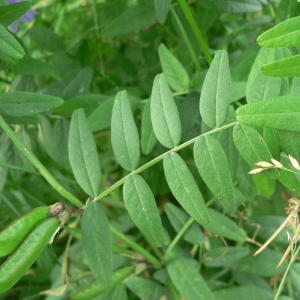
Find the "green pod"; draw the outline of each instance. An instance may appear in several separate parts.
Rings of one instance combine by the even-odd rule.
[[[32,230],[49,217],[48,215],[50,211],[49,206],[43,206],[32,210],[21,216],[10,224],[0,232],[0,257],[7,255],[15,251],[25,238],[29,235]]]
[[[11,254],[5,262],[1,265],[0,270],[0,295],[7,291],[14,286],[33,264],[45,248],[53,236],[58,230],[60,226],[60,221],[56,218],[48,218],[34,229],[22,243],[15,252]]]

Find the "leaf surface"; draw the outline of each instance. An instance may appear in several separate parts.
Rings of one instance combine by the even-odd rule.
[[[213,137],[209,135],[201,135],[196,141],[194,147],[194,157],[197,168],[201,176],[214,195],[225,205],[229,205],[233,203],[234,199],[233,184],[231,178],[231,174],[228,162],[225,154],[221,146],[217,140]]]
[[[141,231],[155,246],[160,247],[166,244],[166,239],[164,231],[154,197],[151,190],[146,182],[141,176],[136,174],[131,174],[126,180],[123,188],[123,192],[124,202],[130,216],[136,225]]]
[[[111,141],[113,150],[116,158],[119,164],[125,169],[129,171],[136,169],[139,163],[140,156],[140,152],[139,139],[138,132],[131,109],[131,107],[127,92],[126,91],[122,91],[117,94],[113,108],[111,122]]]
[[[228,114],[231,92],[231,78],[228,57],[226,50],[219,50],[216,54],[211,64],[204,81],[203,86],[201,93],[200,100],[200,113],[204,121],[209,127],[213,128],[222,126],[226,119]]]
[[[164,74],[158,74],[155,78],[153,85],[151,97],[150,109],[151,115],[151,119],[154,132],[159,142],[164,146],[168,148],[172,148],[176,147],[179,143],[181,139],[181,124],[179,115],[177,107]]]
[[[283,96],[267,99],[268,100],[255,103],[247,104],[239,108],[236,112],[237,121],[242,124],[254,126],[275,128],[276,129],[294,131],[300,131],[300,100],[298,95],[287,95]]]
[[[72,169],[75,177],[78,183],[85,192],[89,195],[95,197],[100,193],[102,179],[101,176],[101,170],[96,144],[94,138],[88,127],[87,119],[86,118],[83,109],[79,109],[74,111],[71,121],[70,128],[68,145],[69,153],[69,157]]]
[[[167,80],[170,85],[176,92],[180,92],[187,91],[189,90],[190,80],[189,76],[186,70],[179,60],[175,57],[173,53],[162,43],[159,47],[158,49],[159,57],[162,68]]]
[[[200,224],[205,225],[209,223],[209,218],[207,214],[205,205],[201,194],[194,178],[183,159],[181,158],[179,154],[173,152],[166,155],[163,162],[164,168],[165,173],[168,184],[173,194],[177,200],[186,211]]]
[[[90,268],[97,281],[106,289],[110,289],[113,284],[112,252],[111,251],[111,236],[109,227],[109,223],[106,215],[100,203],[95,202],[91,202],[84,211],[82,219],[81,229],[83,249],[87,259]]]
[[[257,39],[258,44],[262,47],[287,47],[300,45],[300,30],[299,26],[300,18],[299,16],[284,21],[277,25],[260,35]]]
[[[0,113],[4,115],[17,117],[26,116],[32,116],[39,113],[48,111],[57,107],[63,104],[63,99],[43,94],[39,94],[30,92],[21,92],[17,91],[15,92],[10,92],[0,95]]]

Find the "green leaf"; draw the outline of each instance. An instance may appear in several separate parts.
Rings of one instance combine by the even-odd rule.
[[[236,147],[233,141],[233,132],[232,128],[230,128],[219,133],[217,137],[218,140],[226,155],[232,177],[234,179],[236,175],[238,166],[238,152]]]
[[[279,262],[283,254],[267,248],[257,256],[253,256],[255,250],[249,250],[251,251],[249,255],[237,261],[235,265],[238,269],[244,273],[248,273],[263,276],[271,277],[280,274],[286,270],[287,264],[286,259],[284,262],[278,269],[276,266]],[[287,243],[288,246],[288,240]]]
[[[156,0],[154,1],[156,16],[157,20],[160,24],[164,24],[166,20],[170,7],[172,0]]]
[[[190,217],[186,212],[178,207],[171,203],[167,203],[164,207],[164,209],[171,224],[176,232],[178,233],[187,222],[189,221]],[[192,244],[195,244],[204,243],[204,236],[201,228],[198,223],[194,222],[193,222],[191,226],[187,229],[183,237],[184,240]]]
[[[152,90],[150,107],[151,115],[151,119],[153,127],[154,132],[159,142],[164,146],[168,148],[173,148],[177,146],[180,142],[181,138],[181,124],[179,115],[178,110],[164,74],[158,74],[155,78]]]
[[[32,28],[27,31],[29,32],[27,32],[36,44],[38,48],[44,49],[53,52],[60,50],[64,50],[64,39],[56,34],[55,34],[53,30],[43,27],[32,27]]]
[[[93,75],[93,69],[89,67],[87,67],[83,69],[78,71],[73,72],[69,78],[68,76],[64,79],[67,79],[62,83],[61,97],[66,100],[67,99],[72,99],[70,98],[81,96],[89,93],[89,89],[92,81]]]
[[[273,195],[275,188],[276,181],[268,178],[269,177],[265,177],[266,171],[264,171],[265,174],[256,174],[253,178],[254,181],[259,194],[268,196],[269,195]]]
[[[82,289],[77,292],[76,292],[70,296],[70,300],[78,300],[95,299],[95,297],[105,293],[105,289],[102,285],[101,283],[93,283],[93,284],[86,286]],[[130,267],[124,267],[119,269],[114,272],[113,277],[113,286],[116,287],[123,281],[127,278],[134,273],[134,269],[136,269],[132,266],[128,266]],[[115,300],[120,299],[124,299],[122,298],[118,298]],[[112,299],[111,297],[108,299]],[[96,298],[99,299],[99,297]]]
[[[234,265],[234,263],[243,257],[247,256],[249,253],[249,249],[245,247],[232,247],[228,246],[226,247],[219,247],[211,249],[207,251],[207,255],[204,258],[204,264],[208,267],[229,267]]]
[[[219,50],[216,54],[210,67],[205,78],[200,98],[200,113],[204,121],[208,126],[212,128],[219,127],[224,123],[227,117],[228,113],[231,91],[231,78],[229,66],[228,56],[226,50]]]
[[[194,147],[194,156],[196,165],[199,172],[202,178],[206,184],[210,189],[215,196],[225,205],[229,205],[233,203],[234,199],[233,184],[231,178],[231,174],[227,159],[225,154],[221,146],[217,140],[213,137],[209,135],[201,135],[196,141]]]
[[[110,97],[107,99],[98,106],[91,114],[88,118],[89,127],[92,132],[96,132],[102,130],[111,126],[111,119],[115,98],[116,97]]]
[[[279,130],[275,130],[276,138],[281,149],[282,150],[287,154],[293,156],[296,160],[300,161],[300,132],[288,131]]]
[[[210,218],[211,222],[207,225],[203,227],[213,233],[218,235],[235,241],[243,242],[245,241],[247,237],[244,231],[233,221],[227,217],[217,211],[210,208],[207,208],[208,214]]]
[[[23,48],[15,38],[12,34],[10,34],[0,23],[0,58],[4,61],[11,64],[15,63],[18,60],[22,58],[25,54],[25,52]]]
[[[255,164],[262,161],[271,162],[272,155],[269,150],[267,145],[262,137],[254,128],[240,124],[238,124],[234,127],[233,134],[233,139],[236,146],[241,155],[250,166],[253,169],[258,167]],[[278,171],[275,169],[268,169],[270,170],[265,170],[263,174],[265,174],[268,178],[272,179],[276,179],[279,175]],[[266,102],[262,102],[258,104],[265,103]],[[256,174],[255,176],[260,174]]]
[[[8,92],[0,95],[0,113],[4,115],[17,117],[26,116],[32,116],[36,114],[50,110],[63,104],[63,100],[60,98],[47,95],[28,92]]]
[[[102,285],[104,289],[110,289],[113,284],[113,271],[112,264],[111,241],[111,236],[109,226],[109,222],[105,213],[102,207],[99,203],[95,202],[91,202],[84,211],[82,219],[81,227],[82,241],[84,252],[88,262],[90,268],[97,281]]]
[[[236,116],[239,123],[248,125],[273,128],[283,130],[296,131],[300,131],[300,100],[298,95],[286,95],[279,97],[271,98],[266,101],[248,104],[241,107],[236,111]]]
[[[160,299],[164,298],[167,299],[171,299],[171,297],[170,293],[167,289],[167,288],[154,281],[151,281],[145,278],[140,277],[136,276],[131,276],[131,277],[127,279],[125,283],[127,287],[128,288],[135,294],[137,295],[139,299],[147,300]]]
[[[14,68],[13,68],[15,73],[21,75],[33,75],[46,74],[50,74],[54,72],[54,68],[50,65],[46,63],[36,59],[34,59],[26,55],[22,58],[22,59],[18,61]]]
[[[122,91],[117,94],[113,108],[111,120],[111,141],[113,150],[116,158],[119,164],[125,169],[129,171],[136,169],[139,163],[140,155],[139,139],[138,132],[131,109],[131,107],[127,92],[126,91]]]
[[[150,154],[157,142],[157,139],[154,133],[151,121],[150,108],[150,99],[145,105],[143,112],[142,119],[141,141],[142,154],[146,155]]]
[[[214,0],[214,2],[213,2],[219,10],[226,12],[235,13],[257,12],[262,10],[262,6],[260,2],[256,0]]]
[[[150,2],[143,3],[133,7],[128,8],[127,10],[116,18],[112,20],[109,24],[105,26],[101,32],[101,36],[104,38],[110,38],[115,37],[129,33],[137,31],[146,27],[155,22],[156,18],[154,7],[152,1]]]
[[[74,111],[71,121],[68,146],[69,152],[69,156],[72,169],[75,177],[78,183],[85,192],[89,195],[95,197],[100,193],[102,177],[101,179],[101,171],[100,164],[95,141],[93,136],[88,127],[87,119],[86,118],[83,109],[79,109]]]
[[[94,111],[108,99],[108,96],[104,95],[89,94],[76,97],[64,102],[64,104],[54,110],[54,113],[68,117],[72,116],[73,111],[79,108],[83,108],[85,112],[86,115],[89,116],[88,119],[89,126],[91,131],[94,132],[92,129],[95,127],[91,125],[90,118]],[[106,123],[109,128],[110,125],[111,113],[113,105],[114,99],[115,98],[110,98],[111,102],[112,102],[109,117],[106,117]]]
[[[173,194],[177,200],[186,211],[198,222],[202,225],[205,225],[209,223],[209,219],[207,214],[205,205],[201,194],[194,178],[183,159],[181,158],[179,154],[173,152],[166,155],[163,162],[165,174],[168,184]]]
[[[203,278],[200,274],[197,268],[193,265],[189,259],[182,255],[181,251],[176,250],[178,249],[174,249],[168,252],[168,256],[166,257],[167,269],[168,272],[172,281],[182,296],[187,300],[203,299],[208,300],[215,300],[207,284]]]
[[[287,47],[300,45],[300,30],[299,26],[300,18],[299,16],[284,21],[272,28],[260,35],[257,39],[258,44],[262,47]]]
[[[0,6],[0,21],[2,25],[6,27],[8,26],[21,17],[31,8],[31,3],[28,1],[23,1],[23,2],[8,4],[10,5]]]
[[[177,58],[173,55],[171,51],[168,50],[166,46],[162,43],[159,47],[158,50],[160,62],[164,73],[170,86],[177,92],[182,92],[187,91],[189,90],[190,80],[189,76],[185,68],[184,67]]]
[[[273,298],[272,292],[263,288],[254,286],[248,286],[244,285],[242,286],[237,287],[222,289],[217,289],[219,290],[213,292],[213,294],[215,298],[215,300],[230,300],[234,299],[253,300],[257,300],[255,299],[264,300],[269,300]]]
[[[123,192],[124,202],[129,214],[136,225],[141,231],[155,246],[160,247],[166,244],[166,239],[164,231],[154,197],[148,185],[144,179],[140,175],[134,174],[129,176],[126,180],[123,188]]]
[[[263,100],[268,98],[273,97],[279,96],[280,92],[281,80],[280,78],[272,78],[268,77],[261,73],[260,68],[263,64],[268,63],[275,60],[276,49],[266,49],[262,48],[258,53],[250,71],[247,83],[246,90],[246,94],[247,102],[251,103]]]
[[[300,55],[296,55],[291,57],[275,61],[271,63],[262,65],[260,69],[263,74],[268,76],[281,77],[300,76]]]

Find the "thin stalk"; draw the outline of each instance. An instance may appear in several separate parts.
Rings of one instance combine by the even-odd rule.
[[[165,253],[165,257],[167,256],[168,252],[172,250],[177,244],[181,238],[187,230],[192,224],[194,221],[194,219],[192,218],[190,218],[181,229],[177,234],[167,249]]]
[[[290,268],[297,257],[298,253],[299,253],[300,247],[298,247],[298,248],[295,252],[290,261],[286,270],[285,271],[284,275],[281,281],[275,296],[274,300],[278,300],[281,293],[284,285],[285,283],[286,278]]]
[[[127,178],[133,174],[138,174],[152,166],[160,161],[168,154],[172,152],[177,152],[182,149],[192,144],[197,140],[198,136],[166,152],[150,161],[139,168],[133,171],[121,179],[102,193],[93,199],[93,201],[99,201],[105,197],[125,182]],[[234,122],[229,124],[228,124],[218,128],[212,130],[201,135],[200,136],[209,135],[217,133],[232,127],[236,125],[239,122]]]
[[[80,208],[83,206],[82,202],[73,195],[60,184],[45,167],[38,159],[34,154],[29,151],[23,143],[14,132],[6,122],[0,114],[0,125],[2,128],[20,150],[31,162],[43,176],[55,190],[68,200],[70,202],[76,206]]]
[[[162,266],[160,262],[151,254],[146,250],[138,244],[132,240],[112,226],[110,226],[110,229],[112,233],[113,234],[129,246],[134,250],[141,254],[143,256],[150,262],[155,266],[160,269]]]
[[[188,38],[180,20],[174,8],[171,5],[171,13],[173,14],[174,18],[177,23],[177,25],[182,37],[185,44],[192,60],[195,65],[197,72],[199,72],[201,71],[201,67],[196,54]]]
[[[181,298],[176,289],[173,283],[170,279],[167,279],[166,284],[167,287],[171,293],[174,300],[181,300]]]
[[[202,50],[208,64],[210,65],[212,61],[212,57],[209,50],[208,46],[205,41],[199,28],[185,0],[178,0],[178,2],[195,36]]]

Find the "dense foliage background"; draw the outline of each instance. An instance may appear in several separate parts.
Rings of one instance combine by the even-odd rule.
[[[35,207],[62,202],[71,207],[81,208],[91,200],[82,217],[76,213],[16,285],[2,295],[0,299],[99,299],[180,299],[181,295],[186,299],[273,299],[282,281],[280,300],[299,299],[300,263],[294,262],[283,282],[282,277],[288,265],[288,258],[280,267],[276,267],[289,243],[284,229],[270,246],[257,256],[252,255],[273,233],[285,219],[288,200],[300,194],[299,175],[273,167],[253,176],[248,174],[257,162],[275,159],[297,173],[297,165],[288,159],[289,154],[300,162],[299,92],[299,79],[291,76],[300,76],[298,57],[286,68],[297,70],[291,75],[271,65],[272,77],[263,75],[260,69],[262,65],[298,54],[300,42],[281,45],[293,47],[261,48],[256,40],[261,34],[282,22],[300,14],[300,4],[294,0],[119,0],[25,1],[21,4],[0,0],[0,82],[0,135],[0,229]],[[281,119],[275,113],[290,109]],[[28,17],[12,23],[26,13]],[[273,102],[264,101],[275,97],[280,97]],[[261,121],[256,116],[266,112]],[[293,33],[297,34],[298,18]],[[242,107],[237,120],[236,110]]]

